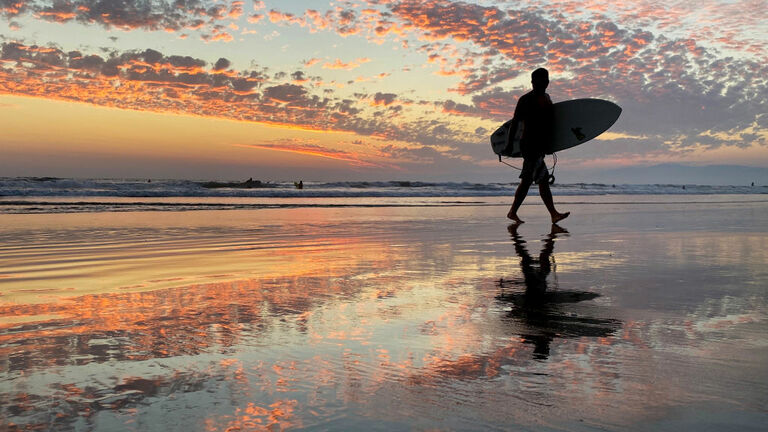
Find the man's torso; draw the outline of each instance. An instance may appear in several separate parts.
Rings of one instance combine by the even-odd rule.
[[[532,91],[520,97],[515,112],[515,118],[524,122],[524,127],[523,136],[521,142],[521,151],[524,157],[536,157],[543,156],[544,152],[542,148],[543,144],[549,139],[549,135],[551,131],[551,123],[553,119],[553,105],[549,95],[545,93],[537,94]]]

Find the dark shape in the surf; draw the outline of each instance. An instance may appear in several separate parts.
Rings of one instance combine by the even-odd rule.
[[[559,236],[568,234],[568,231],[554,223],[551,230],[544,240],[544,245],[537,260],[531,256],[526,247],[526,242],[517,231],[520,224],[511,224],[508,229],[514,244],[516,254],[519,256],[523,279],[499,279],[500,294],[495,298],[512,306],[505,318],[524,325],[524,331],[520,335],[525,343],[534,344],[534,359],[545,360],[550,356],[550,343],[556,338],[579,337],[607,337],[621,327],[621,322],[616,319],[588,317],[576,315],[564,309],[564,305],[596,299],[601,294],[585,291],[550,289],[547,278],[553,271],[554,259],[553,255],[555,239]]]
[[[294,185],[296,189],[303,189],[303,181],[301,180],[298,182],[294,182]]]
[[[553,104],[546,90],[549,84],[549,75],[547,70],[543,68],[538,68],[531,75],[532,90],[519,98],[513,118],[525,124],[521,141],[521,152],[524,160],[513,202],[507,216],[517,224],[524,223],[516,213],[526,197],[531,184],[535,183],[539,185],[540,195],[554,223],[566,218],[571,212],[560,213],[556,210],[549,185],[554,182],[554,177],[550,175],[544,160],[545,152],[543,147],[551,130],[554,114]]]
[[[277,186],[268,182],[263,182],[259,180],[254,180],[250,178],[243,182],[219,182],[213,181],[201,183],[202,187],[210,189],[225,188],[238,188],[242,189],[259,188],[268,188]]]

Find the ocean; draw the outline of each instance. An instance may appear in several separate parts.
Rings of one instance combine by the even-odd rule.
[[[492,205],[506,204],[515,191],[516,183],[430,182],[408,181],[373,181],[303,182],[303,189],[296,188],[293,182],[265,181],[154,180],[140,179],[85,179],[42,177],[18,177],[14,178],[0,178],[0,213],[44,213],[114,211],[162,211],[318,207],[358,207]],[[690,201],[697,196],[709,196],[705,200],[732,199],[737,195],[750,196],[747,200],[753,201],[768,193],[768,186],[739,186],[648,184],[556,183],[551,187],[555,197],[606,197],[633,196],[632,203],[651,197],[677,196],[683,201]],[[535,195],[538,189],[532,186],[530,194]]]

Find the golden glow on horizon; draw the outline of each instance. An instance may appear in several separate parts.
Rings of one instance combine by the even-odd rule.
[[[38,98],[0,95],[0,126],[4,132],[3,141],[4,151],[11,153],[35,151],[40,155],[55,155],[59,153],[83,154],[107,154],[116,156],[139,156],[161,159],[177,159],[181,161],[263,162],[267,160],[276,166],[283,164],[306,164],[323,165],[318,156],[356,165],[377,166],[365,160],[367,155],[348,153],[349,157],[334,157],[332,153],[295,151],[294,153],[312,157],[311,161],[288,156],[285,151],[280,152],[261,143],[287,142],[293,139],[309,140],[330,149],[337,147],[341,143],[359,140],[358,136],[352,133],[317,130],[285,124],[270,124],[170,113],[145,112]],[[46,126],[40,127],[41,120]]]

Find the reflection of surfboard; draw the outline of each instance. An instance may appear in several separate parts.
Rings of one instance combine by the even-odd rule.
[[[622,109],[617,105],[611,102],[599,99],[575,99],[554,104],[554,120],[551,141],[545,144],[545,153],[550,154],[573,147],[595,138],[610,128],[618,118]],[[490,137],[493,152],[500,156],[521,157],[520,149],[520,140],[524,126],[521,121],[509,120],[496,130]]]

